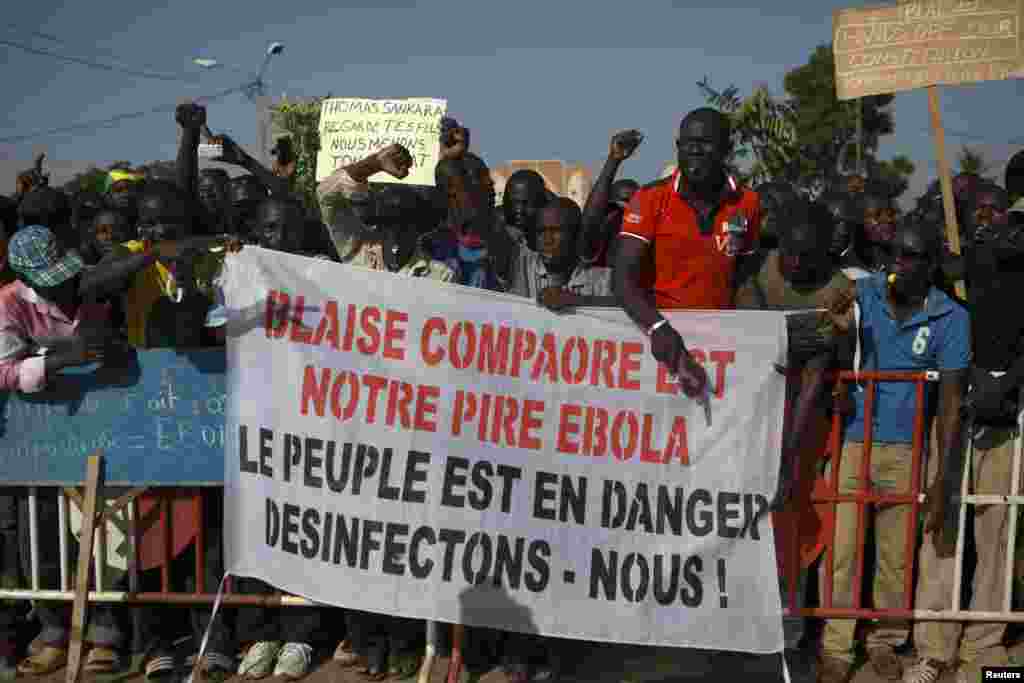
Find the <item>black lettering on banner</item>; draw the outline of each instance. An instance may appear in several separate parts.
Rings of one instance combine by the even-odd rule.
[[[360,545],[360,569],[367,570],[369,566],[369,558],[371,550],[379,550],[381,546],[380,541],[373,536],[382,534],[383,527],[383,523],[377,520],[362,520],[362,524],[363,530]]]
[[[684,587],[680,597],[685,607],[699,607],[703,598],[703,586],[700,575],[703,567],[703,562],[699,556],[691,556],[685,561],[683,573],[684,579],[689,588]]]
[[[344,550],[347,566],[353,569],[356,565],[357,559],[359,528],[359,520],[355,518],[350,519],[350,526],[346,526],[344,517],[338,514],[335,525],[335,541],[333,559],[333,564],[340,564],[341,555]]]
[[[527,559],[532,571],[528,571],[524,577],[524,582],[527,589],[536,594],[546,589],[550,579],[550,571],[549,560],[551,553],[550,545],[545,540],[536,540],[530,543],[527,553]]]
[[[402,502],[424,503],[426,495],[425,490],[414,490],[414,483],[423,483],[427,482],[428,472],[426,467],[430,462],[430,454],[417,451],[408,451],[402,494]]]
[[[683,511],[684,507],[683,498],[684,493],[681,487],[674,487],[674,500],[669,500],[669,488],[665,486],[659,486],[657,508],[656,533],[661,534],[665,533],[667,523],[671,533],[678,536],[682,534],[683,526]]]
[[[466,481],[466,474],[459,474],[457,470],[465,471],[468,470],[468,459],[449,456],[446,463],[444,479],[442,487],[441,505],[449,507],[460,508],[464,507],[464,499],[461,495],[457,496],[453,491],[454,486],[464,486]]]
[[[628,553],[620,564],[618,551],[612,550],[605,552],[598,548],[594,548],[591,555],[589,597],[594,600],[616,601],[619,591],[627,601],[639,603],[647,599],[648,593],[653,591],[654,599],[661,605],[668,606],[678,600],[688,607],[699,606],[704,595],[700,575],[703,560],[698,556],[690,556],[683,562],[679,554],[667,555],[659,554],[653,555],[653,572],[651,559],[638,553]],[[680,570],[681,564],[683,584],[680,591]],[[666,569],[666,563],[670,563],[670,569]]]
[[[520,468],[499,464],[497,468],[497,473],[503,480],[503,488],[501,502],[501,509],[503,513],[511,513],[511,495],[514,482],[521,479],[522,471]]]
[[[299,516],[299,507],[293,504],[283,503],[282,522],[281,549],[289,554],[298,555],[298,545],[293,537],[298,534],[299,526],[298,518]]]
[[[617,528],[622,525],[626,514],[626,491],[625,486],[619,481],[604,480],[602,500],[602,520],[601,524],[603,528]],[[618,513],[613,519],[611,512],[613,505],[613,493],[614,499],[618,504],[617,508]]]
[[[356,455],[353,476],[351,494],[358,495],[361,490],[362,482],[368,479],[376,474],[379,460],[379,454],[376,448],[371,445],[363,444],[359,444]]]
[[[399,576],[404,575],[405,565],[396,561],[404,558],[406,554],[406,544],[403,542],[396,541],[395,536],[401,536],[403,538],[409,533],[409,526],[406,524],[390,523],[387,527],[385,534],[383,569],[384,573]]]
[[[433,560],[428,557],[424,562],[420,563],[419,558],[419,551],[421,543],[425,542],[432,546],[436,543],[437,537],[433,529],[426,526],[417,529],[413,534],[410,542],[409,555],[409,566],[411,574],[416,578],[423,579],[429,576],[435,564]]]
[[[452,576],[455,546],[464,542],[466,538],[466,532],[459,530],[445,529],[441,529],[438,535],[440,541],[445,544],[444,558],[442,572],[442,579],[447,582],[451,581]]]
[[[608,562],[600,549],[594,547],[592,551],[590,571],[590,587],[589,598],[594,599],[599,599],[599,588],[604,600],[612,601],[616,600],[617,588],[618,552],[613,550],[608,552]]]
[[[665,556],[658,554],[654,558],[653,594],[656,601],[665,607],[674,603],[679,592],[680,573],[682,564],[680,555],[676,554],[670,555],[671,565],[670,574],[667,587],[665,584]]]
[[[705,489],[695,489],[691,494],[687,502],[686,509],[686,522],[690,534],[696,537],[702,537],[708,535],[713,529],[713,524],[714,516],[711,510],[703,510],[700,516],[702,523],[698,525],[696,506],[698,503],[702,503],[706,506],[710,506],[713,501],[712,497],[709,491]]]
[[[320,522],[320,516],[318,510],[314,508],[306,508],[302,514],[302,523],[303,537],[300,542],[300,547],[303,558],[312,559],[316,558],[319,552],[320,540],[320,534],[319,530]]]
[[[723,538],[735,538],[740,535],[741,529],[729,526],[730,520],[738,519],[741,512],[737,509],[730,509],[730,506],[738,506],[740,502],[740,494],[736,492],[719,492],[717,499],[717,521],[718,535]]]
[[[323,466],[323,459],[318,452],[322,451],[324,444],[322,439],[307,437],[305,441],[304,468],[304,485],[310,488],[319,489],[323,487],[323,479],[320,473]]]
[[[261,475],[269,478],[273,477],[272,459],[273,453],[272,447],[273,437],[273,431],[269,429],[260,427],[260,463],[259,467]]]
[[[302,455],[302,441],[299,436],[292,434],[284,434],[284,474],[283,479],[286,483],[291,481],[291,474],[293,467],[297,466],[301,463]]]
[[[493,550],[490,536],[483,532],[476,532],[468,539],[463,556],[463,572],[464,578],[469,584],[480,585],[485,581],[491,570],[493,559]],[[473,572],[474,556],[478,546],[481,550],[482,557],[479,572]]]
[[[247,425],[239,424],[239,449],[240,471],[243,473],[248,473],[257,474],[257,461],[248,459]]]
[[[382,456],[378,490],[378,497],[384,500],[398,500],[400,491],[398,487],[389,485],[390,474],[393,451],[391,448],[384,448]]]
[[[630,506],[629,516],[626,525],[628,529],[635,529],[639,523],[647,533],[652,533],[654,529],[651,514],[647,484],[642,482],[636,484],[634,498]]]
[[[561,479],[561,498],[559,508],[559,520],[567,523],[571,511],[573,522],[580,525],[585,525],[586,506],[587,479],[582,476],[578,477],[578,482],[574,487],[572,477],[564,474]]]
[[[325,513],[321,559],[324,562],[329,562],[331,558],[330,554],[332,547],[332,536],[333,528],[336,518],[331,512]]]
[[[491,463],[486,461],[479,461],[473,465],[471,477],[475,488],[470,490],[467,496],[470,507],[478,511],[483,511],[489,508],[493,495],[493,487],[489,478],[493,475],[493,467]]]
[[[515,546],[514,551],[510,544],[509,539],[501,534],[498,539],[493,576],[493,585],[501,588],[503,574],[507,577],[509,587],[518,589],[520,584],[522,575],[525,545],[525,539],[519,537],[515,539]]]
[[[623,596],[630,602],[642,602],[646,597],[650,580],[650,567],[646,557],[635,552],[627,554],[622,567],[622,586]],[[635,564],[639,570],[639,580],[634,586],[633,577],[633,568]]]
[[[750,536],[751,539],[757,541],[761,540],[758,526],[761,520],[765,519],[769,510],[769,503],[767,498],[760,494],[754,494],[753,499],[753,503],[757,505],[757,510],[749,516]]]
[[[554,487],[558,480],[558,475],[548,472],[538,471],[536,475],[533,516],[538,519],[553,521],[556,519],[556,511],[553,505],[549,507],[545,506],[545,502],[550,501],[555,501],[557,497],[557,491]]]
[[[266,500],[266,537],[266,545],[271,548],[276,546],[280,530],[280,513],[276,504],[269,496]]]
[[[340,471],[336,474],[335,464],[336,454],[336,448],[334,440],[328,442],[326,457],[326,473],[327,485],[330,490],[335,493],[340,493],[344,491],[348,481],[350,469],[352,450],[352,443],[344,443],[341,456]]]

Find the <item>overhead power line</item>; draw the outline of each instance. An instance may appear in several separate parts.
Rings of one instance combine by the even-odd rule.
[[[61,127],[20,135],[0,137],[0,144],[10,144],[22,142],[35,138],[102,128],[128,120],[164,112],[174,111],[178,104],[162,105],[149,110],[122,114],[99,120],[79,123]],[[212,101],[224,98],[232,94],[244,92],[251,84],[244,84],[209,95],[200,96],[194,100],[199,101]]]
[[[61,46],[66,50],[83,57],[91,57],[95,60],[111,61],[139,69],[143,69],[157,73],[168,73],[164,69],[143,63],[140,59],[126,59],[124,54],[98,48],[94,45],[87,46],[64,40],[54,35],[40,32],[29,27],[7,22],[6,27],[9,32],[22,36],[26,35]],[[216,68],[245,73],[249,71],[236,65],[227,64],[217,60]],[[187,78],[192,78],[194,74],[185,74]],[[193,64],[197,62],[193,58]]]
[[[69,63],[73,63],[92,68],[139,77],[164,81],[183,82],[194,82],[198,80],[193,76],[162,74],[146,71],[137,70],[66,55],[34,47],[14,41],[0,40],[0,45],[3,45],[41,56],[45,56]]]

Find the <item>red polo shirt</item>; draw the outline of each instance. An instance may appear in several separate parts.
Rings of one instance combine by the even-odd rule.
[[[651,245],[653,283],[656,305],[660,308],[689,309],[733,309],[733,278],[737,256],[754,250],[759,237],[761,218],[759,198],[755,192],[739,187],[733,179],[729,178],[715,209],[711,229],[706,235],[700,232],[698,212],[680,195],[680,190],[685,190],[685,181],[678,170],[673,175],[644,187],[635,193],[624,215],[621,236],[641,240]],[[730,235],[729,225],[736,227],[745,226],[745,233]]]

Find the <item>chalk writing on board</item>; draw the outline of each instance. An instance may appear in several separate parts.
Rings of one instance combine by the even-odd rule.
[[[836,12],[833,24],[833,50],[835,61],[837,96],[842,100],[939,84],[955,84],[1015,77],[1021,67],[1022,55],[1020,48],[1020,3],[1016,0],[928,0],[876,7],[845,9]]]
[[[101,373],[68,373],[64,392],[27,396],[9,393],[2,408],[6,431],[0,439],[0,478],[4,483],[51,485],[79,483],[84,477],[86,456],[101,449],[107,464],[107,480],[110,485],[180,485],[217,484],[223,481],[225,435],[224,414],[227,401],[224,350],[208,350],[183,355],[168,351],[146,351],[137,353],[137,363],[128,382],[106,383]]]

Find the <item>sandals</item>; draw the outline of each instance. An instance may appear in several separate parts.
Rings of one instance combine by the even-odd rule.
[[[364,662],[364,658],[353,650],[351,642],[347,640],[343,640],[337,647],[333,655],[333,660],[344,668],[348,668],[356,666]]]
[[[118,672],[124,668],[124,660],[116,650],[105,647],[93,647],[89,652],[84,664],[83,672],[92,673],[106,674]]]
[[[156,680],[165,678],[175,673],[176,668],[173,655],[165,654],[158,654],[147,661],[145,668],[145,676],[147,680]]]
[[[68,650],[47,645],[43,645],[38,653],[31,655],[19,663],[17,669],[18,674],[25,675],[40,676],[53,673],[64,667],[67,663]]]

